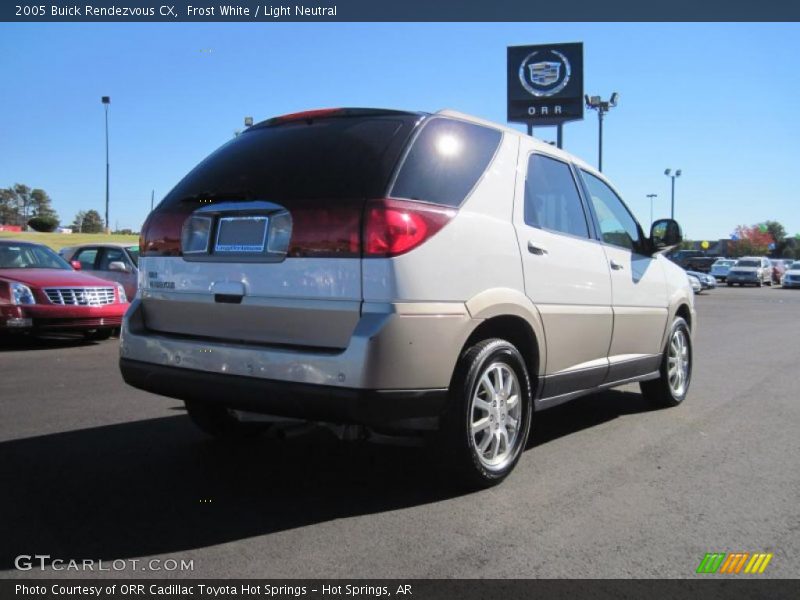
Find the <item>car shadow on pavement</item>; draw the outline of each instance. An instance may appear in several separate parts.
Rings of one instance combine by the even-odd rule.
[[[61,559],[112,559],[175,553],[357,515],[372,514],[444,500],[465,494],[434,466],[430,448],[341,442],[322,427],[286,440],[264,437],[237,444],[215,442],[198,433],[184,414],[166,417],[0,442],[0,512],[4,516],[0,523],[0,571],[12,569],[16,555],[42,553]],[[635,393],[609,392],[537,415],[534,446],[641,409]]]
[[[41,337],[25,335],[0,335],[0,353],[37,350],[52,350],[91,345],[98,343],[85,340],[81,335],[63,336]]]
[[[528,448],[535,447],[573,433],[599,425],[625,415],[649,412],[660,409],[647,400],[639,393],[613,389],[589,395],[535,414],[531,437],[528,443]]]

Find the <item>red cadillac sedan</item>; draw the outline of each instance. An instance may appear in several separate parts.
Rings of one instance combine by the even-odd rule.
[[[0,240],[0,335],[11,332],[72,332],[81,333],[88,339],[99,340],[108,338],[114,329],[119,327],[123,316],[129,305],[124,289],[120,284],[75,271],[70,265],[49,248],[40,244],[10,240]]]

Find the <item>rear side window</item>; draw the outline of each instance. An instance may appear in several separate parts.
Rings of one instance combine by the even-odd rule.
[[[491,161],[503,136],[500,131],[475,124],[443,118],[432,118],[425,124],[414,142],[398,174],[390,195],[395,198],[418,200],[455,207],[459,206],[470,193]]]
[[[418,118],[415,114],[373,117],[346,117],[304,120],[273,126],[251,128],[213,153],[188,174],[169,194],[162,205],[169,206],[185,198],[207,194],[235,198],[255,198],[290,205],[292,200],[329,200],[380,197],[384,194],[394,168]]]
[[[525,190],[524,216],[526,224],[537,227],[581,237],[588,237],[588,226],[576,182],[568,165],[563,162],[537,154],[532,154],[529,159]]]

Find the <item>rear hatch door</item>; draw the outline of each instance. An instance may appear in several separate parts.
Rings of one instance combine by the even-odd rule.
[[[413,113],[347,109],[338,111],[306,113],[275,119],[251,128],[206,158],[171,191],[145,223],[140,262],[140,280],[145,327],[165,333],[228,341],[340,349],[346,347],[360,315],[362,296],[361,259],[361,226],[366,199],[382,197],[401,154],[421,116]]]

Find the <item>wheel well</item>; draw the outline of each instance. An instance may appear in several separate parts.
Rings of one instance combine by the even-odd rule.
[[[692,327],[691,316],[691,312],[689,308],[685,303],[679,306],[676,312],[676,316],[683,318],[688,324],[690,331]]]
[[[535,334],[532,328],[523,318],[510,315],[503,315],[484,320],[471,334],[465,343],[461,354],[480,341],[492,338],[500,338],[506,340],[514,345],[522,355],[528,368],[529,375],[533,383],[538,374],[539,360],[538,346]]]

